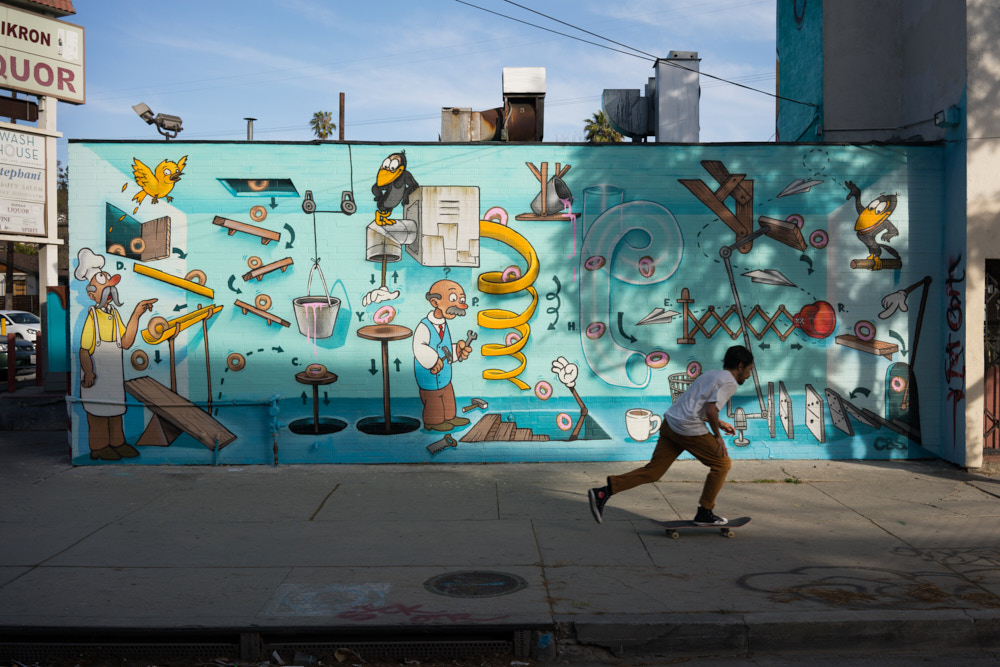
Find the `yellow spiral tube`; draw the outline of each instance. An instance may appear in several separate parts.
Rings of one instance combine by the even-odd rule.
[[[510,344],[487,343],[482,346],[482,355],[487,356],[513,356],[520,364],[515,369],[507,371],[493,368],[484,370],[482,375],[485,380],[508,380],[524,391],[531,387],[517,377],[526,368],[527,360],[521,350],[526,344],[530,334],[529,322],[538,304],[538,294],[533,285],[539,274],[539,264],[537,255],[530,243],[521,235],[509,227],[487,220],[480,220],[480,237],[496,240],[510,246],[526,260],[527,268],[522,276],[512,281],[504,282],[502,271],[483,272],[478,279],[478,289],[485,294],[511,294],[524,290],[531,294],[532,300],[525,312],[517,313],[502,309],[486,309],[478,313],[478,323],[481,327],[499,330],[511,328],[518,332],[520,339]]]

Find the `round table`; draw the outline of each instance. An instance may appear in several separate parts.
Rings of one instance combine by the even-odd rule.
[[[410,428],[409,419],[407,424],[401,428],[393,428],[390,405],[390,383],[388,369],[388,342],[402,340],[412,337],[413,332],[405,326],[390,324],[361,326],[356,332],[359,337],[380,342],[383,379],[383,405],[384,433],[389,434],[395,432],[409,432],[417,427]]]
[[[311,430],[313,434],[321,434],[334,433],[344,428],[347,424],[341,420],[329,420],[324,422],[321,430],[321,421],[319,416],[318,399],[319,387],[331,384],[338,380],[338,376],[331,372],[327,371],[317,376],[303,371],[295,374],[296,381],[302,384],[311,386],[313,398],[313,417]],[[293,428],[303,426],[298,422],[306,420],[298,420],[289,424],[289,429],[297,433],[304,432]]]

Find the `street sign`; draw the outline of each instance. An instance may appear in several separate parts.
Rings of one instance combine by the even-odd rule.
[[[0,130],[0,234],[6,233],[39,236],[46,236],[45,215],[45,184],[46,180],[44,138],[37,135],[10,130]]]
[[[49,96],[71,103],[82,105],[85,101],[84,56],[84,28],[58,20],[0,5],[0,85],[11,90],[42,96]]]

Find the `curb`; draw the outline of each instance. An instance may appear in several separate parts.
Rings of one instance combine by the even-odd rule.
[[[605,648],[617,657],[681,656],[688,657],[812,651],[850,651],[909,650],[1000,646],[1000,610],[948,610],[925,611],[811,611],[806,614],[795,612],[766,612],[743,614],[676,614],[660,616],[655,622],[634,617],[620,617],[599,621],[576,621],[572,623],[577,643]]]

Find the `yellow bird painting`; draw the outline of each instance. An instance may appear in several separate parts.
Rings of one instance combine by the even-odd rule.
[[[137,204],[133,212],[134,215],[148,194],[151,198],[151,203],[156,204],[162,198],[169,202],[173,200],[169,194],[180,179],[187,160],[187,155],[176,162],[169,160],[164,160],[157,165],[154,171],[137,158],[133,158],[133,174],[136,184],[142,189],[132,198]]]

